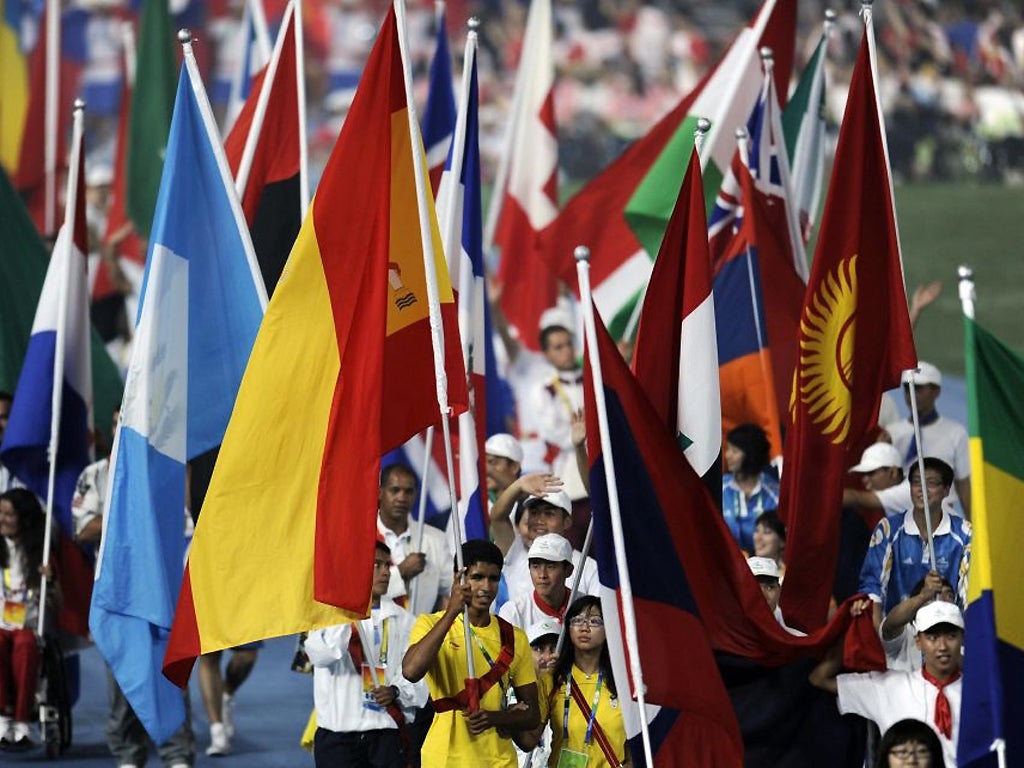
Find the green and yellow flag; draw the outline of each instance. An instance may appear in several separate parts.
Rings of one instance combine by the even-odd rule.
[[[1005,751],[1011,765],[1024,758],[1024,734],[1019,727],[1024,721],[1024,703],[1019,696],[1024,680],[1024,565],[1021,549],[1021,525],[1024,520],[1024,359],[970,319],[965,317],[972,486],[973,542],[966,619],[965,655],[958,764],[966,767],[996,751]]]

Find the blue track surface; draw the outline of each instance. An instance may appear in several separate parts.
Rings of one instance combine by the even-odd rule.
[[[295,638],[279,638],[265,642],[252,674],[237,693],[235,711],[236,735],[232,742],[233,752],[230,756],[215,758],[206,757],[205,750],[210,743],[208,721],[202,706],[195,672],[191,684],[192,719],[197,742],[196,766],[211,766],[217,768],[312,768],[313,758],[299,747],[299,739],[312,708],[312,677],[292,672],[289,667],[295,648]],[[93,647],[82,653],[81,696],[73,711],[74,736],[72,745],[66,755],[48,762],[42,749],[20,754],[0,753],[0,765],[36,764],[82,768],[109,768],[116,763],[107,750],[104,730],[108,711],[105,669],[99,653]],[[147,766],[160,766],[160,761],[153,752]]]

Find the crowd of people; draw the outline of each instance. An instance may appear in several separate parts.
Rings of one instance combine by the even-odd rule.
[[[505,432],[490,436],[484,447],[490,508],[490,540],[471,540],[456,552],[448,533],[427,525],[420,537],[413,513],[420,479],[406,464],[381,469],[371,612],[364,621],[309,632],[302,648],[313,676],[312,748],[317,765],[484,765],[617,766],[629,763],[620,696],[609,658],[596,562],[583,549],[589,519],[583,391],[576,320],[568,306],[553,307],[541,317],[536,353],[512,337],[495,305],[500,361],[509,386]],[[842,644],[836,645],[811,674],[810,683],[837,696],[837,711],[861,715],[885,733],[874,752],[880,766],[915,759],[920,764],[955,766],[960,700],[959,680],[970,556],[970,468],[965,428],[938,413],[942,373],[924,362],[914,380],[903,383],[920,411],[921,438],[887,401],[879,417],[879,441],[865,449],[844,495],[843,562],[833,591],[836,602],[861,594],[854,611],[871,615],[887,656],[888,672],[842,674]],[[903,1],[879,6],[884,102],[893,123],[893,170],[904,178],[956,177],[976,165],[1010,181],[1024,142],[1024,22],[1011,3]],[[682,3],[593,0],[555,3],[560,77],[556,92],[564,174],[576,180],[591,176],[698,81],[755,7],[737,1],[696,9]],[[34,632],[46,578],[52,611],[61,598],[43,562],[40,503],[0,465],[0,519],[3,614],[0,620],[0,743],[14,750],[32,745],[32,697],[40,663]],[[744,423],[725,435],[721,504],[723,524],[735,540],[779,625],[796,637],[778,606],[785,586],[786,528],[779,514],[780,452],[759,426]],[[332,146],[381,16],[381,3],[340,0],[316,5],[309,62],[313,151],[322,161]],[[498,154],[526,6],[496,1],[451,6],[481,15],[481,80],[485,153]],[[207,755],[232,753],[234,695],[257,664],[259,644],[204,656],[197,675],[210,728]],[[214,101],[222,114],[234,62],[237,6],[211,7],[206,65]],[[95,233],[105,232],[114,113],[97,109],[89,126],[96,140],[88,174],[90,224]],[[152,745],[112,675],[108,747],[121,766],[142,765]],[[85,547],[100,541],[109,460],[103,459],[83,472],[73,504],[74,536]],[[95,83],[120,54],[116,7],[90,5],[91,47],[84,75]],[[832,42],[831,114],[839,116],[859,31],[855,17],[840,15]],[[94,320],[113,354],[124,364],[133,309],[117,302],[94,309]],[[410,3],[416,68],[425,71],[432,53],[433,4]],[[158,752],[168,768],[194,765],[197,740],[189,720]],[[114,257],[113,243],[94,243],[121,294],[132,294],[131,264]],[[823,8],[801,2],[801,58],[811,51]],[[0,440],[12,399],[0,392]],[[185,513],[186,536],[194,519]]]
[[[874,8],[879,40],[882,103],[888,119],[891,162],[897,180],[951,180],[974,177],[1019,183],[1024,146],[1024,21],[1019,4],[1006,0],[892,0]],[[555,103],[560,142],[560,169],[567,182],[588,180],[691,90],[756,11],[758,4],[747,0],[702,4],[629,0],[554,1],[556,78]],[[314,179],[327,160],[387,4],[384,0],[324,0],[308,4],[306,19],[308,116]],[[486,172],[497,168],[520,53],[527,4],[518,0],[449,1],[449,30],[454,58],[461,58],[465,19],[472,13],[480,18],[481,147]],[[84,11],[83,93],[90,106],[89,146],[98,148],[96,162],[110,163],[116,129],[125,10],[120,4],[78,0],[71,5]],[[175,20],[198,31],[197,51],[217,115],[226,120],[232,85],[241,55],[237,44],[242,12],[238,0],[207,3],[191,0]],[[855,11],[836,8],[839,12],[829,47],[827,117],[834,130],[841,118],[861,30]],[[408,2],[412,57],[420,103],[426,99],[426,73],[434,47],[434,2]],[[817,44],[827,2],[803,0],[799,5],[796,77]],[[265,3],[271,34],[283,11],[283,2]]]

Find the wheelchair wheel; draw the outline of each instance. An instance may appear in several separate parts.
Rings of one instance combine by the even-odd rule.
[[[41,685],[39,691],[39,714],[40,728],[47,757],[53,759],[61,755],[69,748],[72,738],[72,725],[71,704],[67,688],[63,654],[59,642],[53,638],[41,639],[42,663]]]

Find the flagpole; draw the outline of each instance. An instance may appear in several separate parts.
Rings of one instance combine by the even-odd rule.
[[[628,661],[640,714],[641,732],[647,766],[654,766],[651,740],[646,715],[645,686],[643,678],[630,577],[627,562],[612,444],[608,421],[590,281],[589,249],[579,245],[574,252],[576,260],[588,353],[589,357],[606,479],[609,507],[627,648]]]
[[[765,79],[766,93],[765,108],[768,112],[768,124],[773,136],[771,144],[777,148],[776,156],[784,200],[786,221],[793,252],[794,267],[805,283],[809,276],[806,252],[799,223],[789,161],[781,119],[781,112],[774,79],[774,54],[770,47],[764,46],[760,50]],[[762,158],[762,163],[767,162],[767,174],[763,178],[770,183],[770,158]]]
[[[57,239],[61,246],[59,253],[55,249],[54,258],[61,259],[58,283],[58,317],[56,331],[51,410],[50,441],[47,454],[49,459],[43,551],[43,572],[41,577],[38,625],[38,635],[43,636],[46,612],[48,578],[46,572],[50,561],[53,521],[53,503],[59,447],[68,318],[68,305],[74,244],[75,217],[77,203],[80,163],[83,141],[84,101],[77,99],[74,104],[72,149],[67,184],[63,240]]]
[[[134,29],[131,22],[126,21],[121,23],[120,27],[125,64],[125,72],[130,92],[134,90],[136,66],[136,51]]]
[[[257,146],[265,119],[274,80],[279,63],[289,21],[293,17],[295,9],[295,0],[290,0],[286,7],[281,26],[262,84],[250,127],[243,150],[235,180],[235,186],[239,200],[244,198]]]
[[[579,566],[574,572],[570,590],[565,607],[571,607],[578,594],[584,568],[591,549],[594,529],[593,515],[591,516],[585,536]],[[565,622],[561,620],[559,635],[556,645],[555,656],[559,656],[563,647],[567,632]]]
[[[428,186],[425,177],[425,158],[413,94],[412,77],[408,62],[408,37],[404,0],[393,0],[402,61],[417,199],[418,216],[424,260],[438,404],[444,441],[450,500],[452,512],[451,523],[457,568],[461,571],[464,567],[461,548],[463,535],[458,513],[449,418],[451,410],[448,400],[447,381],[444,359],[444,331],[441,316],[433,241],[429,218]],[[472,647],[468,605],[463,612],[468,678],[476,678]]]
[[[909,369],[908,381],[914,438],[917,448],[917,465],[919,472],[920,490],[926,524],[927,544],[932,571],[936,570],[933,536],[933,524],[928,497],[924,463],[924,454],[916,395],[915,373],[918,369]]]
[[[198,67],[193,51],[191,33],[187,28],[178,31],[178,37],[183,49],[183,60],[208,139],[211,145],[217,167],[246,256],[246,260],[262,312],[265,312],[268,301],[265,284],[257,261],[249,230],[229,168],[215,120]]]
[[[416,552],[423,553],[423,544],[426,506],[428,491],[428,481],[434,434],[434,425],[430,425],[426,431],[424,441],[424,454],[421,466],[421,487],[418,505],[418,513],[416,539]],[[418,575],[412,579],[411,592],[409,596],[409,608],[414,614],[420,581]],[[453,510],[451,514],[456,514],[458,510]]]
[[[442,230],[442,242],[445,248],[451,281],[454,287],[460,285],[458,274],[461,260],[459,256],[461,249],[461,226],[456,226],[460,221],[462,210],[452,204],[462,176],[465,159],[465,138],[469,113],[465,107],[469,102],[472,69],[476,54],[479,20],[472,16],[468,21],[469,32],[466,39],[462,77],[461,98],[463,107],[458,109],[452,142],[451,157],[450,177],[453,183],[444,185],[445,200],[438,200],[438,210],[444,210],[444,220],[441,224]],[[464,349],[469,340],[463,339]],[[469,362],[466,358],[467,371]]]
[[[60,24],[61,13],[59,0],[47,0],[46,15],[46,65],[44,110],[45,120],[44,153],[44,234],[48,236],[54,234],[56,229],[56,178],[58,145],[59,115]]]
[[[308,150],[306,96],[303,17],[302,12],[302,2],[296,2],[292,0],[294,7],[294,15],[296,50],[296,84],[298,111],[299,133],[299,151],[300,155],[299,166],[299,192],[300,212],[302,221],[306,218],[310,203],[309,167]]]

